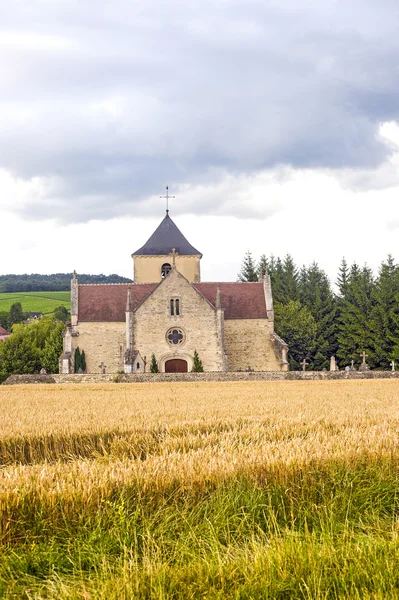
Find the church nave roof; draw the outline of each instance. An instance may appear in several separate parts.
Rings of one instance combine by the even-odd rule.
[[[131,288],[131,309],[135,310],[140,303],[146,299],[159,284],[155,283],[145,283],[141,284],[84,284],[79,286],[78,320],[86,322],[124,322],[128,288]],[[267,313],[263,283],[257,282],[249,282],[243,283],[233,282],[205,283],[190,284],[215,307],[216,305],[217,288],[220,286],[222,308],[224,308],[224,319],[240,319],[267,318]]]

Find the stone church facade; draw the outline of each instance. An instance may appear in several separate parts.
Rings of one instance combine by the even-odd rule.
[[[134,266],[134,284],[79,284],[75,273],[71,282],[71,323],[64,336],[64,351],[60,359],[60,373],[69,373],[74,371],[73,358],[76,347],[85,351],[87,371],[93,373],[140,373],[149,371],[151,358],[155,354],[160,372],[183,372],[192,370],[194,352],[197,351],[205,371],[273,371],[288,370],[287,345],[274,332],[274,316],[271,283],[268,273],[260,282],[233,283],[201,282],[200,265],[202,254],[191,245],[176,226],[167,211],[165,218],[143,247],[132,254]]]

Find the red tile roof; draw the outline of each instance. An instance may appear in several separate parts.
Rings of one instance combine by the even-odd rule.
[[[3,336],[7,335],[11,335],[7,330],[0,326],[0,335]]]
[[[214,305],[216,304],[216,293],[218,285],[220,285],[221,293],[221,304],[225,311],[224,315],[225,319],[242,318],[266,318],[267,316],[263,283],[257,282],[235,282],[231,283],[223,282],[219,284],[215,282],[209,283],[198,283],[193,286]]]
[[[193,285],[212,305],[216,306],[216,298],[217,286],[220,285],[222,306],[225,310],[225,319],[242,318],[267,318],[263,284],[258,282],[238,283],[213,283],[200,283]],[[103,322],[118,322],[125,321],[125,313],[128,288],[129,284],[79,284],[78,321]],[[131,284],[131,298],[133,311],[155,288],[158,283],[148,283],[144,284]]]
[[[78,321],[113,322],[125,321],[125,314],[128,288],[129,284],[83,284],[78,286]],[[131,284],[131,298],[133,310],[158,284],[153,283],[149,284]]]

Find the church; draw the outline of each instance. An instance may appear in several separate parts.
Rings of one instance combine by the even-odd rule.
[[[64,336],[64,350],[59,362],[60,373],[74,373],[74,354],[77,347],[85,352],[87,373],[149,373],[151,360],[154,355],[160,372],[187,372],[192,370],[194,353],[197,352],[205,371],[275,371],[288,370],[287,354],[288,348],[284,341],[274,333],[274,310],[270,277],[267,273],[260,282],[201,282],[201,264],[202,253],[189,243],[170,216],[167,208],[165,217],[146,243],[132,254],[134,275],[134,284],[80,284],[75,272],[71,282],[71,322]]]

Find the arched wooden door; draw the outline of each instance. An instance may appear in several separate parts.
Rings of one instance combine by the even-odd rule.
[[[181,373],[188,372],[188,366],[187,361],[186,361],[182,359],[171,359],[165,362],[165,372],[168,373]]]

